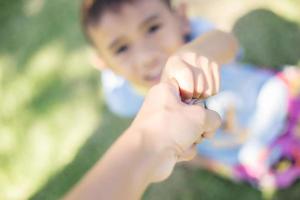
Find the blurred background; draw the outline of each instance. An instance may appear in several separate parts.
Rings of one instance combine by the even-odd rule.
[[[58,199],[68,191],[101,156],[110,145],[129,124],[132,119],[122,119],[115,116],[108,111],[101,99],[101,87],[99,83],[99,72],[94,69],[89,62],[90,51],[82,35],[79,22],[79,14],[80,0],[0,0],[0,156],[0,199]],[[151,187],[146,193],[144,199],[201,199],[205,200],[246,199],[262,199],[266,197],[261,192],[247,184],[235,183],[203,170],[192,170],[179,166],[168,181]],[[203,16],[225,30],[230,30],[238,18],[256,8],[268,8],[289,21],[300,24],[300,0],[185,0],[190,6],[189,12],[191,16]],[[276,192],[272,199],[300,199],[300,183],[295,185],[285,190]]]

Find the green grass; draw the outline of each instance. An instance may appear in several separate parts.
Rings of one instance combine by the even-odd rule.
[[[91,168],[115,139],[130,123],[131,119],[121,119],[110,113],[101,101],[99,82],[99,73],[92,68],[87,61],[88,53],[80,29],[78,12],[79,0],[72,1],[66,0],[37,0],[25,1],[11,0],[0,2],[0,128],[0,199],[59,199]],[[239,199],[262,199],[262,194],[257,190],[246,184],[235,183],[203,170],[188,169],[179,165],[170,179],[165,182],[151,186],[145,194],[144,199],[182,199],[225,200],[234,198]],[[300,195],[300,183],[286,190],[279,192],[272,198],[289,200],[298,199]]]
[[[249,13],[238,20],[234,28],[234,32],[239,39],[241,45],[244,51],[244,61],[250,63],[260,66],[263,66],[271,68],[279,68],[285,65],[296,65],[300,60],[300,27],[297,21],[290,21],[283,18],[268,10],[261,9]]]

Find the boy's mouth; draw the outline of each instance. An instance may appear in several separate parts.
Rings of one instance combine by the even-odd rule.
[[[158,83],[160,81],[162,73],[162,70],[160,70],[153,73],[150,73],[144,76],[144,80],[148,82],[154,83]]]
[[[154,75],[148,75],[144,77],[144,81],[145,80],[148,82],[152,82],[156,83],[160,81],[161,75],[161,73]]]

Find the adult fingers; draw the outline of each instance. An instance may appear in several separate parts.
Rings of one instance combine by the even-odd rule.
[[[177,161],[179,162],[188,161],[189,161],[193,159],[197,154],[197,149],[195,144],[193,145],[181,155],[180,154]]]
[[[221,119],[219,115],[214,111],[206,109],[198,105],[186,105],[186,112],[188,112],[190,119],[188,120],[192,120],[197,128],[198,131],[193,132],[195,133],[194,138],[196,142],[200,139],[204,137],[212,137],[213,133],[220,127],[221,123]]]
[[[207,109],[205,109],[205,113],[204,126],[204,132],[207,133],[214,133],[221,125],[221,118],[217,112]]]

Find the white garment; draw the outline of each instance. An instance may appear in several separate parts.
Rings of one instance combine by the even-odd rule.
[[[228,165],[234,165],[240,163],[247,165],[251,163],[255,165],[262,149],[269,145],[277,137],[282,134],[288,107],[288,91],[283,81],[271,73],[256,68],[252,66],[233,63],[222,67],[221,74],[221,92],[214,97],[209,98],[207,102],[208,108],[217,111],[223,119],[226,112],[234,105],[237,116],[237,122],[240,127],[247,130],[247,138],[245,143],[226,148],[217,148],[214,144],[214,140],[207,140],[198,146],[198,152],[202,155],[214,160],[217,160]],[[218,129],[215,139],[229,143],[233,141],[236,136],[226,133],[223,129]]]

